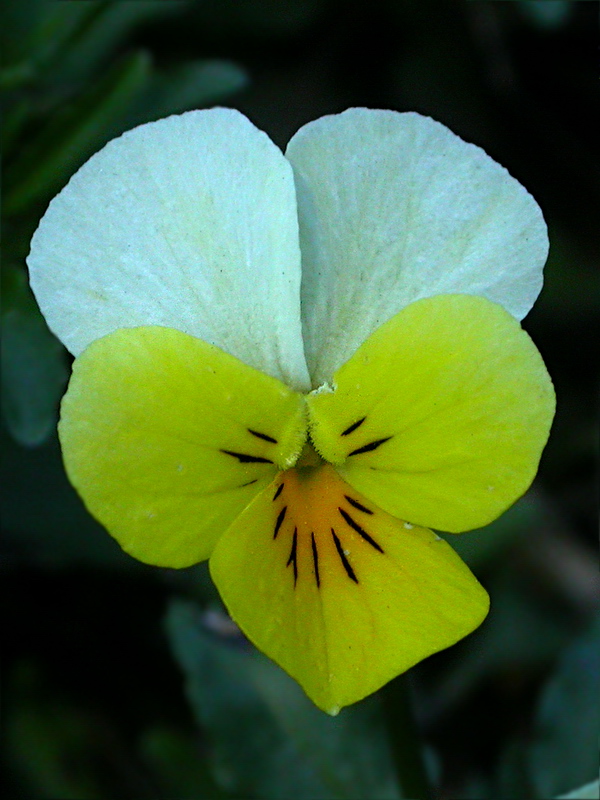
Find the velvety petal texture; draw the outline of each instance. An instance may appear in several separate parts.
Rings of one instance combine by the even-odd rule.
[[[185,567],[206,559],[224,530],[279,471],[296,462],[306,437],[305,399],[272,377],[259,372],[217,348],[177,330],[157,327],[118,330],[90,345],[75,362],[73,375],[62,404],[59,432],[67,474],[88,508],[128,553],[145,562],[161,566]]]
[[[477,147],[465,143],[440,124],[417,114],[355,109],[308,124],[290,142],[286,157],[238,111],[194,111],[141,126],[113,141],[90,159],[51,203],[33,239],[28,262],[33,290],[50,327],[76,356],[70,385],[62,403],[59,433],[67,475],[92,513],[128,553],[146,563],[179,569],[209,558],[211,573],[229,612],[249,638],[301,684],[315,704],[331,714],[375,691],[391,678],[470,633],[488,613],[488,595],[447,543],[428,528],[459,532],[488,524],[526,491],[536,472],[554,414],[554,390],[539,353],[519,324],[539,293],[547,247],[546,229],[539,207],[521,185]]]
[[[51,204],[34,236],[28,261],[32,286],[42,311],[52,330],[76,356],[91,342],[119,328],[153,325],[175,328],[216,345],[250,365],[301,390],[309,387],[301,334],[300,307],[300,257],[293,171],[279,149],[241,114],[228,108],[186,113],[141,126],[110,142],[81,168]]]
[[[488,609],[488,595],[449,545],[430,531],[407,524],[381,511],[345,483],[330,465],[284,472],[272,485],[259,494],[218,543],[210,562],[211,574],[232,617],[253,642],[298,681],[316,705],[331,714],[373,692],[400,672],[467,635],[484,619]]]
[[[539,293],[548,247],[546,226],[538,205],[523,187],[481,149],[460,139],[443,125],[418,114],[356,108],[337,115],[323,117],[301,128],[289,143],[286,154],[294,168],[298,197],[302,259],[302,309],[306,355],[314,388],[327,381],[371,333],[409,303],[427,296],[449,293],[479,294],[501,304],[519,320],[526,315]]]
[[[317,450],[352,486],[389,513],[413,523],[450,532],[459,532],[483,526],[495,519],[525,492],[534,478],[556,408],[553,387],[540,354],[516,320],[500,306],[480,297],[465,295],[442,295],[414,302],[376,331],[334,376],[333,391],[317,391],[308,396],[311,438]]]

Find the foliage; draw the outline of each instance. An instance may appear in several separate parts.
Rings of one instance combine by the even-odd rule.
[[[133,2],[23,0],[5,5],[0,83],[4,97],[3,150],[5,160],[2,289],[2,477],[4,585],[11,611],[5,644],[5,797],[66,798],[392,798],[402,796],[390,743],[400,720],[390,712],[388,695],[375,696],[331,719],[310,706],[294,682],[243,640],[219,607],[204,565],[183,571],[151,570],[128,559],[89,516],[64,476],[54,431],[70,358],[48,329],[28,288],[24,260],[31,236],[46,205],[79,165],[111,138],[134,125],[187,109],[220,103],[239,107],[282,146],[302,122],[353,104],[417,110],[439,119],[465,138],[479,143],[528,187],[547,214],[552,246],[543,296],[526,322],[556,382],[559,411],[538,481],[523,499],[489,528],[450,539],[493,596],[491,616],[482,629],[451,650],[437,655],[410,671],[417,718],[436,796],[470,798],[598,797],[597,768],[598,584],[593,552],[595,429],[598,285],[593,255],[599,206],[598,177],[590,113],[595,85],[594,4],[386,0],[349,6],[333,0],[194,3],[183,0],[137,0]]]

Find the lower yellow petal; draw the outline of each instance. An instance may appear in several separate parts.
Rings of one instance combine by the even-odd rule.
[[[59,431],[67,474],[92,514],[102,523],[128,553],[145,562],[162,566],[185,567],[209,557],[219,536],[260,490],[271,482],[280,469],[294,463],[306,438],[305,402],[302,396],[213,346],[181,332],[165,327],[121,329],[93,343],[75,362],[71,382],[62,404]]]
[[[500,306],[483,298],[465,295],[447,295],[428,298],[411,304],[375,332],[334,376],[333,391],[319,390],[308,397],[312,439],[321,456],[335,464],[348,482],[390,513],[419,524],[453,533],[487,525],[526,492],[534,476],[551,427],[555,404],[554,391],[541,356],[518,322]]]
[[[377,508],[343,481],[330,465],[287,470],[257,496],[220,539],[210,560],[211,574],[232,617],[253,642],[298,681],[317,706],[333,715],[342,707],[363,698],[422,659],[456,642],[478,626],[488,611],[488,595],[448,544],[430,531],[402,522]]]

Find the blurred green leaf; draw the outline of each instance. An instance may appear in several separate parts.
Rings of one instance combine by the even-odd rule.
[[[18,3],[6,3],[2,5],[2,24],[0,28],[0,41],[2,45],[0,52],[2,66],[13,63],[23,58],[25,53],[30,46],[33,32],[40,23],[41,16],[50,10],[50,4],[45,0],[23,0]]]
[[[460,800],[496,800],[489,782],[484,776],[477,774],[475,775],[469,775],[461,785],[460,790],[460,794],[454,794],[454,797],[460,797]]]
[[[129,570],[154,570],[127,556],[101,526],[86,511],[82,502],[65,476],[58,441],[55,436],[38,448],[31,450],[19,446],[2,430],[0,441],[3,454],[0,479],[0,504],[2,508],[2,537],[3,555],[5,562],[13,559],[46,568],[80,565]]]
[[[263,655],[248,646],[239,636],[226,639],[208,631],[196,605],[178,601],[171,604],[166,623],[174,654],[186,677],[186,689],[195,714],[212,747],[214,777],[221,787],[238,796],[279,800],[283,797],[306,798],[364,798],[384,800],[398,797],[393,770],[381,720],[378,699],[374,698],[342,711],[337,718],[329,717],[312,705],[295,682]]]
[[[538,318],[538,327],[548,326],[553,330],[571,331],[574,322],[587,319],[596,320],[600,293],[595,252],[590,253],[585,242],[577,240],[574,236],[563,229],[558,223],[553,222],[549,231],[551,246],[547,262],[544,269],[544,288],[531,315]]]
[[[208,767],[206,754],[202,752],[198,743],[185,736],[177,729],[164,726],[156,726],[144,732],[139,743],[139,750],[144,761],[155,777],[161,789],[161,796],[181,800],[219,800],[230,796],[220,790],[214,781]]]
[[[532,585],[529,575],[518,571],[512,560],[495,571],[485,583],[491,598],[490,613],[480,628],[453,648],[452,656],[443,679],[422,698],[424,703],[437,709],[436,713],[456,704],[486,676],[513,670],[533,670],[548,665],[572,635],[572,618],[556,607]]]
[[[548,681],[542,694],[531,731],[520,731],[503,747],[496,772],[494,796],[544,800],[594,774],[598,767],[597,741],[600,712],[597,701],[600,678],[598,671],[600,659],[599,645],[600,617],[591,627],[569,644],[559,661],[554,674]]]
[[[484,528],[466,532],[460,535],[443,534],[450,545],[472,569],[479,569],[493,559],[518,540],[526,536],[528,532],[539,525],[543,517],[543,504],[541,499],[531,490],[496,520]]]
[[[55,427],[58,419],[58,405],[68,379],[68,368],[64,349],[48,328],[39,310],[27,283],[25,271],[8,267],[2,272],[1,341],[1,369],[2,411],[8,429],[18,442],[27,446],[36,446],[45,441]]]
[[[252,2],[239,2],[239,0],[219,0],[219,3],[196,3],[194,11],[199,29],[208,27],[220,33],[242,32],[246,38],[268,36],[283,36],[296,34],[311,24],[324,7],[324,0],[270,0],[252,0]]]
[[[600,781],[596,780],[566,794],[560,796],[557,800],[598,800],[600,797]]]
[[[70,96],[85,92],[99,69],[125,40],[132,30],[149,21],[173,14],[186,8],[185,0],[137,0],[133,2],[107,2],[103,0],[60,0],[21,0],[3,5],[3,23],[1,27],[3,44],[3,67],[0,71],[0,89],[14,92],[4,98],[3,153],[5,157],[24,123],[37,114],[51,115],[67,103]],[[13,91],[26,88],[28,93]]]
[[[161,570],[161,576],[164,583],[173,593],[187,598],[196,602],[203,607],[216,607],[221,603],[219,594],[210,576],[208,561],[204,561],[187,568],[179,569],[169,569]]]
[[[35,72],[34,65],[28,62],[23,62],[16,64],[7,66],[0,71],[0,90],[4,92],[18,87],[22,84],[31,81],[35,76]]]
[[[2,37],[3,68],[0,74],[0,84],[3,89],[10,88],[38,77],[41,71],[47,68],[50,61],[57,56],[86,21],[95,14],[99,6],[99,2],[75,2],[71,0],[64,0],[60,2],[50,2],[46,0],[21,0],[17,2],[3,4]]]
[[[524,735],[518,733],[504,745],[499,757],[491,798],[522,798],[522,800],[530,800],[533,796],[529,772],[527,767],[528,749],[529,744]]]
[[[98,798],[103,796],[94,782],[94,777],[82,761],[89,752],[90,731],[74,709],[67,709],[59,706],[46,712],[30,708],[21,708],[9,717],[5,732],[11,759],[25,784],[34,797],[47,798],[60,798],[64,800],[81,800],[85,798]],[[69,762],[77,765],[75,770]]]
[[[329,784],[337,796],[348,798],[398,798],[399,794],[387,740],[387,731],[381,713],[379,697],[368,698],[361,703],[342,710],[337,718],[329,717],[315,707],[296,683],[269,659],[252,649],[247,672],[277,723],[297,748],[299,753],[311,761],[315,770],[325,785]]]
[[[600,696],[600,614],[591,626],[570,645],[559,660],[554,674],[549,680],[541,696],[535,720],[530,760],[531,777],[537,796],[541,800],[567,791],[569,787],[581,785],[598,772],[598,738],[600,727],[600,709],[597,701]]]
[[[143,52],[136,52],[119,63],[88,92],[84,93],[68,106],[54,114],[22,152],[19,158],[7,168],[5,180],[6,189],[4,209],[7,214],[20,212],[30,204],[41,198],[48,198],[63,185],[77,167],[115,133],[119,117],[123,115],[135,96],[141,91],[148,77],[150,66],[149,56]]]
[[[531,0],[518,0],[517,6],[522,15],[527,19],[540,28],[549,30],[561,27],[569,19],[572,9],[572,4],[571,0],[536,0],[536,2],[531,2]]]
[[[18,138],[23,126],[31,112],[31,102],[29,98],[23,97],[12,103],[6,103],[5,108],[1,134],[1,145],[4,160],[8,160],[13,145],[21,146]]]
[[[136,0],[132,2],[116,0],[20,0],[4,4],[2,32],[3,54],[3,68],[0,72],[0,85],[4,90],[35,81],[43,84],[46,94],[61,85],[84,84],[123,42],[132,30],[147,22],[174,14],[186,8],[186,0]]]
[[[9,704],[4,718],[3,735],[3,744],[10,768],[14,770],[28,797],[41,798],[63,798],[67,800],[81,800],[85,798],[99,798],[105,796],[97,782],[90,760],[95,733],[93,726],[76,708],[70,707],[60,700],[42,695],[39,678],[32,664],[20,662],[9,677],[7,699]]]
[[[49,78],[53,84],[70,83],[74,81],[80,84],[89,80],[133,31],[138,30],[143,24],[159,20],[185,10],[188,5],[187,0],[85,0],[61,0],[56,5],[67,6],[65,14],[76,14],[80,5],[92,7],[93,12],[77,30],[69,43],[69,47],[64,49],[60,59],[54,66]]]
[[[146,89],[141,95],[128,115],[125,126],[127,128],[166,116],[209,105],[222,99],[246,86],[248,81],[247,75],[243,69],[232,62],[223,60],[200,60],[186,63],[166,72],[156,72],[151,78]]]
[[[38,798],[42,800],[108,800],[116,797],[135,800],[155,799],[156,795],[143,769],[129,750],[127,742],[108,714],[92,706],[81,705],[76,698],[58,695],[54,686],[47,684],[37,663],[32,661],[18,661],[8,676],[7,708],[3,722],[3,746],[10,771],[9,779],[19,788],[14,797]]]

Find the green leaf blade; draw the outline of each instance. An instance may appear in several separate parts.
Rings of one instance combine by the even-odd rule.
[[[43,443],[55,428],[58,417],[58,405],[67,383],[68,369],[64,348],[49,330],[39,311],[27,284],[24,272],[14,268],[5,270],[3,285],[1,324],[2,334],[1,341],[2,365],[1,376],[3,417],[9,430],[17,442],[25,446],[34,447]]]
[[[267,658],[250,647],[238,636],[227,639],[209,631],[198,608],[190,603],[178,601],[171,604],[166,621],[167,631],[175,657],[184,672],[188,697],[198,720],[209,739],[214,756],[214,775],[221,788],[238,796],[279,800],[283,797],[311,800],[318,797],[343,800],[397,800],[399,795],[379,713],[377,697],[345,710],[334,719],[316,709],[292,680]]]

